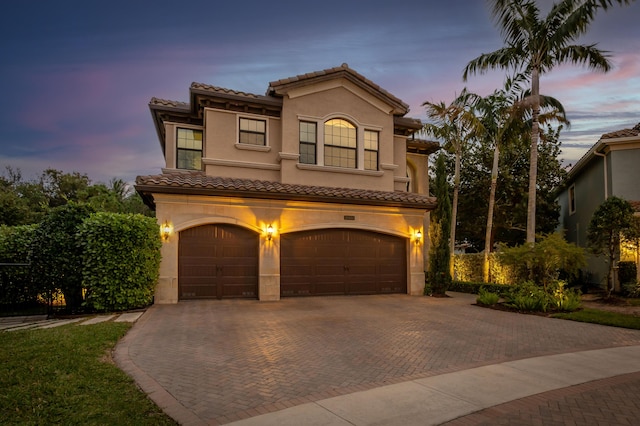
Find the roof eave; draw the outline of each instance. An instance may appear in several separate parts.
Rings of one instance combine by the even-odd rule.
[[[366,205],[372,206],[391,207],[418,209],[429,211],[435,209],[437,204],[436,202],[415,203],[396,201],[347,198],[313,195],[308,195],[246,191],[232,190],[221,190],[209,188],[178,187],[155,185],[142,185],[134,185],[137,192],[142,196],[146,203],[147,199],[155,205],[153,194],[171,194],[194,195],[261,199],[318,202],[335,204]]]

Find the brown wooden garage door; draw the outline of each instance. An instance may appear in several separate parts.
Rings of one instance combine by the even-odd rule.
[[[406,240],[402,238],[360,230],[340,229],[308,231],[281,235],[281,297],[292,296],[404,293],[407,291],[406,272]]]
[[[258,298],[258,235],[252,231],[232,225],[219,224],[194,227],[180,232],[179,237],[179,256],[178,277],[179,299],[228,298]]]

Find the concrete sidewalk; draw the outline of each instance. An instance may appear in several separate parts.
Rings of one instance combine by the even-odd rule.
[[[231,423],[236,426],[339,425],[437,425],[487,408],[533,395],[616,376],[640,372],[640,346],[631,346],[538,357],[480,367],[377,388],[309,403]],[[618,423],[612,417],[611,424]]]
[[[136,322],[142,315],[144,311],[128,312],[116,314],[109,314],[84,316],[75,318],[61,319],[56,318],[48,319],[46,315],[25,316],[13,317],[0,317],[0,331],[12,331],[29,330],[54,328],[69,324],[77,323],[79,325],[90,325],[108,321],[121,322]]]

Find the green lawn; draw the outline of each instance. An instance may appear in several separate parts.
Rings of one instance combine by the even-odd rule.
[[[618,313],[595,309],[586,308],[575,312],[553,314],[552,317],[590,323],[634,329],[640,329],[640,317]]]
[[[52,329],[6,332],[0,332],[0,417],[2,425],[31,425],[54,424],[77,425],[152,425],[175,424],[137,388],[133,381],[112,363],[110,353],[116,343],[130,328],[132,324],[108,322],[87,326],[69,325]]]

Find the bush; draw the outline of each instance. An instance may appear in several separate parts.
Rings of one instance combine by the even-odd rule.
[[[640,283],[637,281],[629,283],[623,284],[623,291],[626,296],[632,298],[640,298]]]
[[[506,293],[511,286],[499,284],[491,284],[480,282],[475,282],[453,281],[450,286],[448,290],[452,291],[471,294],[479,294],[480,290],[483,288],[488,291],[501,295]]]
[[[494,305],[499,301],[500,297],[498,294],[488,291],[484,288],[481,288],[478,296],[476,300],[478,304],[479,303],[486,305]]]
[[[547,312],[551,304],[550,295],[541,287],[530,281],[513,287],[509,293],[505,305],[524,312]]]
[[[635,262],[629,261],[619,261],[618,264],[618,276],[619,282],[623,285],[631,283],[635,283],[637,276],[637,268]]]
[[[550,284],[546,290],[542,287],[533,282],[529,281],[513,287],[507,298],[505,305],[524,312],[547,312],[551,310],[568,312],[578,310],[581,305],[581,298],[579,292],[575,290],[566,288],[566,283],[562,281],[556,281]]]
[[[39,292],[39,288],[32,283],[30,272],[28,266],[11,265],[13,266],[0,266],[0,305],[27,305],[36,303]],[[0,263],[26,264],[29,260],[29,251],[35,232],[37,225],[25,225],[9,227],[2,225],[0,228]]]
[[[577,275],[582,267],[586,265],[584,250],[572,243],[568,243],[559,232],[543,236],[535,245],[525,244],[515,247],[501,247],[498,256],[502,265],[510,265],[517,268],[526,265],[535,284],[540,284],[545,287],[552,282],[557,280],[561,272],[570,277]]]
[[[160,237],[155,219],[135,214],[95,213],[85,220],[80,229],[80,240],[83,247],[83,283],[87,290],[85,306],[100,311],[118,311],[147,306],[152,302],[154,289],[158,278],[160,259]]]
[[[556,309],[563,312],[571,312],[581,308],[581,296],[579,291],[567,288],[566,282],[562,281],[557,281],[550,286],[550,291],[552,295],[552,301]]]

